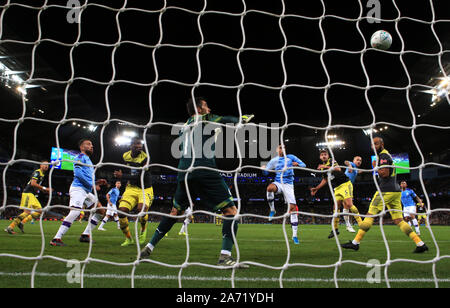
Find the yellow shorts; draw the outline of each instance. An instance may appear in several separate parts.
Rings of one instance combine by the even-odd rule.
[[[401,192],[384,192],[382,195],[385,203],[388,210],[397,210],[390,212],[392,219],[403,219],[402,207],[401,200]],[[379,213],[383,210],[383,201],[378,191],[377,191],[374,196],[369,207],[368,215],[375,215]]]
[[[147,188],[143,190],[138,187],[128,185],[122,197],[119,202],[119,208],[126,208],[131,211],[136,207],[136,205],[141,203],[144,204],[144,192],[145,194],[145,203],[146,207],[150,207],[152,203],[154,198],[153,187]]]
[[[418,219],[420,222],[421,219],[425,219],[426,221],[427,217],[426,214],[424,215],[418,215]]]
[[[340,185],[334,189],[334,193],[336,200],[337,201],[341,201],[346,199],[353,198],[353,186],[351,182],[351,180]]]
[[[30,193],[22,193],[20,208],[27,208],[36,209],[34,210],[42,209],[42,207],[39,201],[35,196],[34,194]]]

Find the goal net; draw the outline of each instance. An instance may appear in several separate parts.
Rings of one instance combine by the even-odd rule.
[[[375,282],[387,287],[408,285],[437,287],[450,286],[448,238],[449,192],[450,89],[449,38],[450,17],[441,0],[405,1],[351,0],[343,6],[338,0],[308,1],[282,0],[266,2],[253,0],[220,1],[216,0],[104,1],[0,0],[0,67],[2,102],[0,118],[0,166],[2,173],[0,220],[4,229],[25,209],[34,213],[42,211],[28,233],[2,236],[0,280],[23,279],[22,286],[36,287],[77,282],[82,288],[99,285],[145,287],[171,286],[176,287],[371,287]],[[72,244],[60,251],[48,245],[69,209],[69,188],[72,181],[73,158],[77,155],[77,141],[86,137],[94,143],[93,165],[97,178],[115,182],[114,170],[142,172],[141,187],[146,172],[152,172],[155,199],[148,211],[126,213],[135,242],[139,243],[139,219],[150,214],[148,241],[162,217],[169,216],[176,184],[179,132],[186,127],[186,101],[202,96],[207,100],[213,114],[239,116],[239,124],[214,124],[218,168],[231,192],[239,213],[232,219],[202,208],[202,197],[188,195],[195,219],[181,238],[176,224],[149,260],[138,260],[144,245],[121,248],[122,232],[104,234],[92,230],[90,244],[82,246],[70,236],[78,236],[76,222],[67,233]],[[410,183],[425,206],[421,236],[431,250],[421,255],[411,253],[415,244],[394,225],[384,197],[382,211],[374,216],[366,215],[374,194],[381,191],[373,146],[378,135],[394,158],[393,165],[400,179]],[[332,188],[333,170],[318,170],[319,153],[324,148],[343,170],[356,155],[364,158],[354,188],[354,202],[363,218],[374,218],[374,224],[358,252],[350,253],[340,246],[355,237],[341,225],[339,234],[332,230],[333,219],[345,220]],[[298,218],[300,246],[293,244],[289,209],[280,195],[276,195],[276,215],[270,220],[265,190],[276,173],[262,174],[268,162],[275,156],[278,143],[286,146],[283,154],[295,154],[307,167],[284,165],[281,171],[295,170],[294,184]],[[48,196],[40,192],[42,210],[21,206],[21,196],[30,174],[42,164],[51,166],[43,185],[53,190]],[[216,265],[222,232],[214,225],[228,218],[240,223],[238,233],[233,233],[236,265],[227,271]],[[144,151],[151,155],[145,167],[130,167],[121,160],[134,136],[143,140]],[[380,29],[389,32],[394,42],[387,51],[371,47],[371,35]],[[309,189],[318,185],[323,175],[330,181],[314,198]],[[93,191],[105,207],[106,191]],[[256,115],[249,124],[242,120],[242,115]],[[196,120],[188,126],[194,130],[202,123]],[[85,209],[89,221],[96,211]],[[192,164],[187,174],[200,169]],[[185,144],[195,142],[191,134]],[[358,215],[349,212],[350,221]]]

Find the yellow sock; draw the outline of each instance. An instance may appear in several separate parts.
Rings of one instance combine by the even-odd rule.
[[[414,232],[409,224],[404,221],[400,222],[398,226],[399,226],[402,232],[404,233],[414,241],[416,245],[417,245],[422,242],[421,238]]]
[[[359,229],[357,234],[354,239],[355,242],[360,243],[365,235],[366,233],[367,232],[361,229]]]
[[[360,224],[360,228],[354,240],[355,242],[360,243],[365,235],[370,229],[373,224],[374,219],[370,217],[366,217],[362,223]]]
[[[148,214],[144,216],[139,219],[139,220],[141,224],[141,232],[142,234],[145,230],[147,226],[148,218]]]
[[[12,229],[13,229],[19,224],[21,223],[24,218],[28,216],[30,214],[28,214],[24,212],[23,213],[14,219],[12,223],[11,223],[9,227]]]
[[[360,215],[359,214],[359,212],[356,206],[353,205],[350,209],[350,211],[354,214]],[[360,216],[354,216],[354,217],[358,224],[358,226],[360,226],[362,222],[362,220]]]
[[[22,224],[25,224],[33,219],[32,215],[28,215],[27,217],[22,220]]]
[[[126,217],[124,218],[119,218],[119,221],[120,227],[122,231],[127,238],[131,238],[131,234],[129,230],[129,225],[128,218]]]

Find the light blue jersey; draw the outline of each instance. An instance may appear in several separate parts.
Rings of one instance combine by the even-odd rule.
[[[120,192],[118,188],[115,187],[108,192],[108,193],[110,200],[111,203],[115,205],[116,205],[118,199],[120,194]]]
[[[88,166],[80,165],[79,163],[87,164],[89,165],[93,165],[89,157],[84,154],[79,154],[74,160],[74,178],[72,184],[75,187],[79,187],[83,188],[86,192],[91,193],[92,191],[93,184],[95,180],[94,171],[94,166]]]
[[[416,203],[414,199],[414,198],[418,197],[417,196],[414,191],[408,188],[406,188],[402,193],[401,197],[401,201],[404,207],[416,207]]]
[[[274,158],[267,164],[266,169],[263,173],[268,176],[270,170],[276,170],[276,175],[275,182],[283,184],[294,184],[294,169],[289,169],[283,172],[282,171],[285,167],[285,157],[278,156]],[[298,158],[294,155],[288,154],[286,160],[287,168],[293,167],[293,163],[296,162],[299,164],[299,167],[306,167],[306,165]]]
[[[352,170],[352,172],[350,172],[349,168],[346,169],[345,174],[350,180],[352,183],[353,185],[355,181],[358,174],[357,165],[352,162],[350,162]]]

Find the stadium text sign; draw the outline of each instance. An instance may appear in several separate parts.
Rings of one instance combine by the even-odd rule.
[[[66,5],[67,8],[70,9],[68,13],[67,14],[67,22],[71,24],[76,23],[80,23],[81,5],[79,0],[68,0],[67,4]]]

